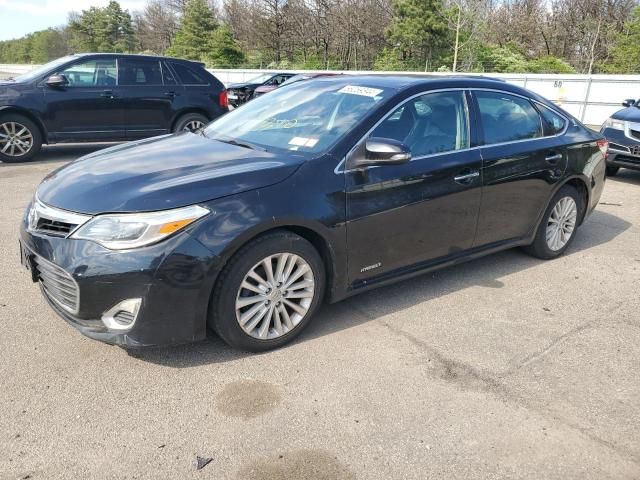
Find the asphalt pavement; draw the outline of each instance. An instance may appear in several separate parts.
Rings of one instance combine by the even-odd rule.
[[[568,255],[553,261],[536,260],[515,249],[374,291],[322,309],[308,330],[293,345],[261,355],[236,352],[215,338],[189,346],[128,351],[84,338],[52,312],[19,264],[17,237],[20,218],[39,181],[52,169],[97,147],[93,146],[47,147],[37,162],[0,167],[0,287],[0,479],[458,479],[639,479],[640,471],[640,173],[622,170],[617,178],[608,180],[598,209],[582,227]],[[197,471],[197,457],[212,460]]]

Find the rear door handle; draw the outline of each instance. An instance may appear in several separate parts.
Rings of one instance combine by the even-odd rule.
[[[101,97],[110,98],[115,98],[115,95],[114,95],[112,90],[104,90],[100,95]]]
[[[176,97],[178,94],[175,92],[171,91],[169,92],[165,92],[165,96],[172,98]]]
[[[545,159],[548,163],[553,164],[554,164],[560,161],[563,157],[561,153],[554,153],[556,154],[551,154],[546,156]]]
[[[471,172],[455,176],[454,179],[457,183],[466,184],[470,183],[472,179],[473,179],[480,176],[480,172],[476,170]]]

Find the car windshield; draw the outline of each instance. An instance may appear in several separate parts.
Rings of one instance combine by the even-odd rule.
[[[247,83],[252,84],[261,84],[265,82],[274,76],[273,74],[262,74],[249,80]]]
[[[27,82],[33,80],[46,73],[53,70],[57,67],[71,60],[76,57],[69,56],[59,58],[41,66],[34,69],[21,75],[14,77],[14,80],[18,82]]]
[[[317,153],[325,151],[358,123],[390,94],[390,90],[366,85],[359,82],[350,84],[322,81],[308,81],[295,84],[285,89],[277,89],[268,95],[262,96],[230,112],[211,123],[202,133],[207,137],[251,147],[256,145],[267,150],[278,149]]]

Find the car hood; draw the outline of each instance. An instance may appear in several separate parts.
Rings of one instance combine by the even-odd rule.
[[[262,84],[250,83],[236,83],[228,86],[227,89],[238,89],[251,88],[255,88],[261,85]]]
[[[36,192],[39,200],[51,206],[79,213],[92,214],[115,212],[133,212],[162,210],[195,204],[278,183],[293,173],[304,161],[303,157],[285,153],[277,155],[232,145],[207,138],[201,135],[184,132],[120,145],[85,156],[53,172],[44,179]]]
[[[612,115],[612,118],[634,122],[640,122],[640,108],[633,106],[632,107],[628,107],[620,110],[616,112]]]

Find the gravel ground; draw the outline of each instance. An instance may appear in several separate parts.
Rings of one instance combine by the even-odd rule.
[[[48,147],[38,163],[0,166],[0,209],[6,228],[0,232],[0,352],[0,479],[325,479],[598,479],[640,479],[640,239],[640,172],[621,171],[619,177],[608,180],[599,208],[581,229],[568,255],[545,263],[515,249],[375,291],[324,308],[309,329],[291,346],[267,354],[251,355],[233,351],[216,339],[189,346],[131,352],[89,340],[64,323],[49,308],[18,263],[17,238],[19,219],[37,183],[52,169],[96,147]],[[197,471],[197,456],[213,460]]]

